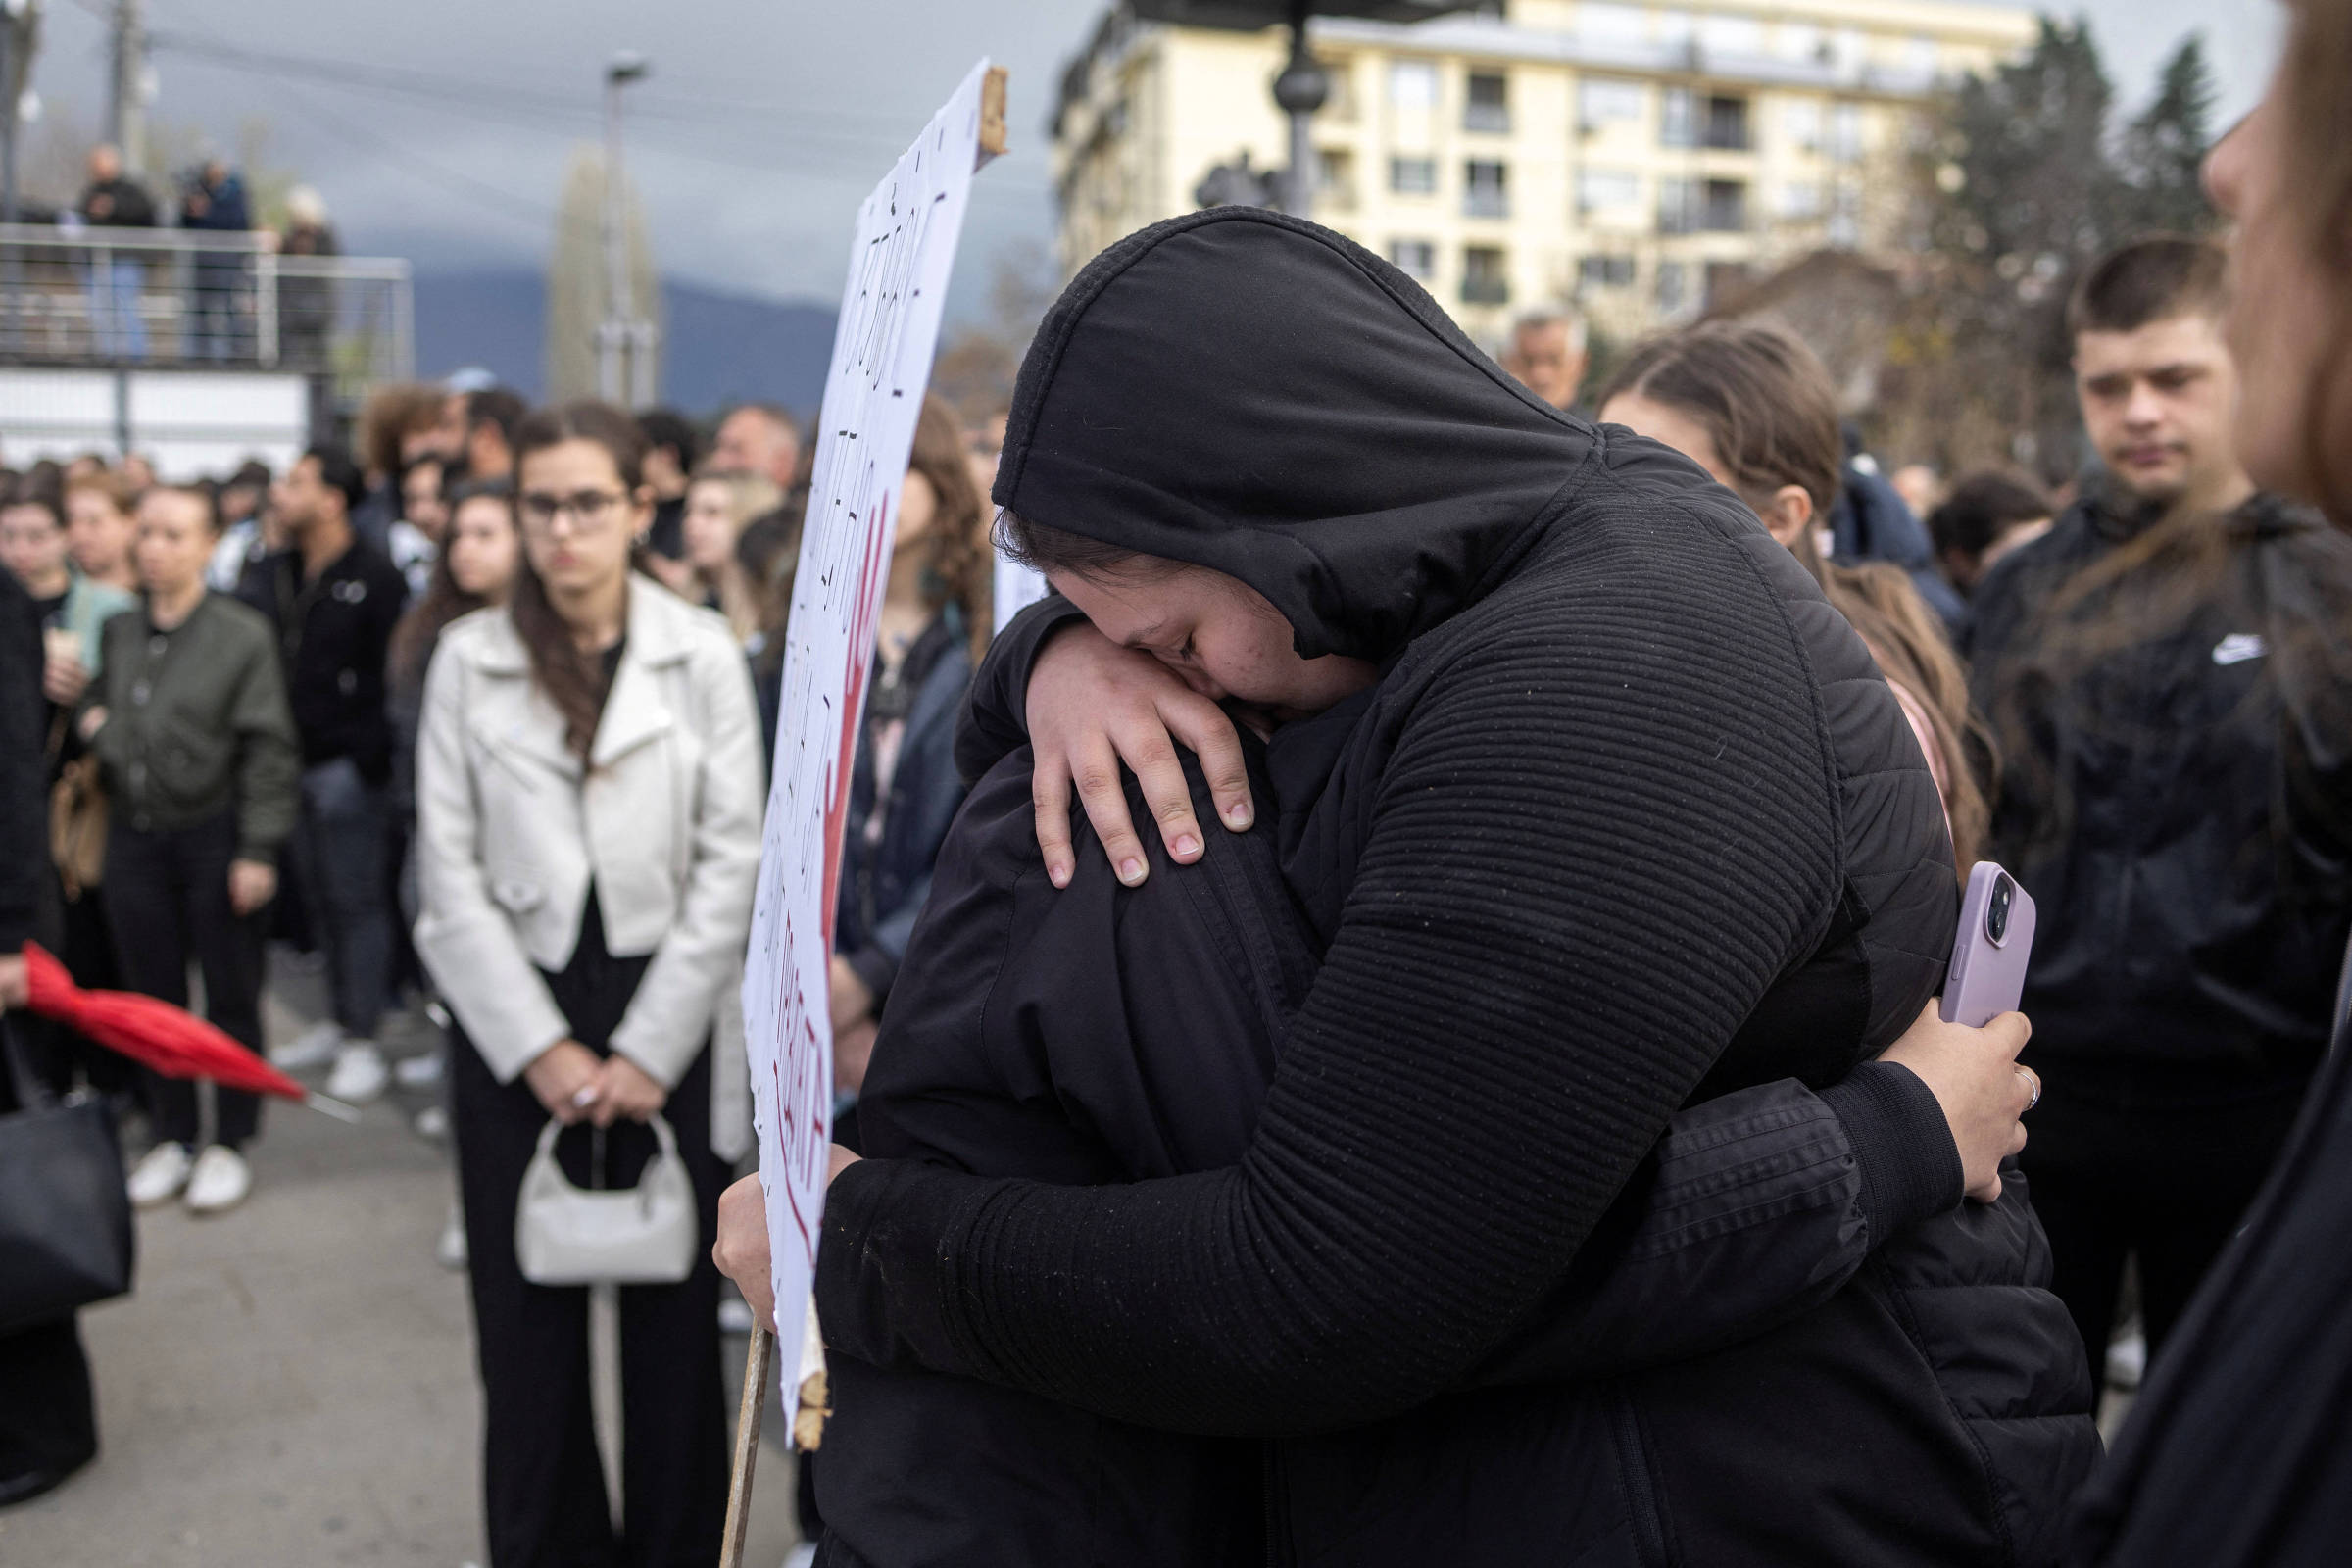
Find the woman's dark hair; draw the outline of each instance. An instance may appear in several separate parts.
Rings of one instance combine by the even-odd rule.
[[[46,510],[61,532],[67,528],[68,522],[62,492],[57,485],[42,482],[37,475],[28,474],[16,477],[0,495],[0,510],[31,506]]]
[[[484,598],[462,589],[455,580],[450,561],[451,553],[446,540],[436,557],[425,594],[402,615],[390,639],[387,662],[393,685],[422,678],[423,666],[441,632],[456,618],[485,605]],[[502,479],[464,482],[449,489],[444,498],[450,510],[453,534],[456,510],[467,502],[483,499],[497,500],[504,505],[510,527],[518,530],[512,482]]]
[[[2194,236],[2158,234],[2135,239],[2102,256],[2083,275],[2068,301],[2067,323],[2070,335],[2091,332],[2127,333],[2153,322],[2189,315],[2217,318],[2227,303],[2227,252],[2215,241]]]
[[[1966,475],[1954,483],[1944,500],[1931,512],[1926,521],[1937,550],[1976,558],[1991,547],[2010,526],[2053,517],[2055,511],[2051,498],[2040,486],[2022,475],[1999,469],[1984,469]]]
[[[681,471],[691,473],[702,458],[704,444],[700,433],[693,424],[674,409],[657,407],[638,416],[639,427],[647,438],[649,450],[667,448],[674,453]]]
[[[530,662],[532,677],[564,721],[566,745],[585,762],[590,753],[608,687],[602,661],[580,650],[569,627],[549,600],[525,551],[521,554],[510,599],[510,613]],[[635,419],[618,408],[588,399],[533,411],[514,427],[513,448],[516,475],[528,455],[577,440],[601,446],[612,459],[624,491],[634,501],[641,493],[647,442]],[[632,569],[643,547],[632,546]]]
[[[1886,564],[1838,564],[1824,559],[1813,528],[1827,519],[1844,484],[1845,450],[1829,374],[1813,352],[1789,331],[1765,323],[1717,319],[1636,347],[1601,395],[1600,406],[1625,393],[1676,408],[1705,429],[1734,489],[1760,514],[1780,488],[1794,483],[1812,500],[1815,523],[1799,530],[1790,550],[1865,642],[1882,671],[1919,699],[1943,753],[1956,873],[1972,865],[1990,822],[1985,784],[1995,765],[1989,732],[1971,707],[1966,676],[1936,616],[1901,570]]]
[[[935,608],[954,603],[961,611],[975,663],[985,650],[993,629],[994,561],[990,543],[988,512],[971,470],[967,433],[948,403],[936,394],[926,392],[909,459],[908,471],[921,474],[933,489],[936,502],[925,572],[926,601]]]

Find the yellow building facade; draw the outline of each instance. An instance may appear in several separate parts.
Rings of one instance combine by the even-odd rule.
[[[1506,6],[1407,24],[1317,18],[1309,37],[1332,81],[1329,99],[1314,119],[1317,175],[1311,217],[1386,256],[1419,278],[1479,342],[1496,344],[1516,314],[1573,301],[1606,331],[1630,335],[1688,316],[1747,275],[1827,246],[1884,255],[1907,242],[1909,164],[1923,108],[1966,73],[1982,73],[2031,47],[2039,24],[2029,9],[1947,0],[1715,0],[1704,7],[1619,0],[1513,0]],[[1288,127],[1269,91],[1289,50],[1285,28],[1241,33],[1144,22],[1115,7],[1065,72],[1053,128],[1064,273],[1126,233],[1200,205],[1197,192],[1211,169],[1244,159],[1262,172],[1287,165]]]

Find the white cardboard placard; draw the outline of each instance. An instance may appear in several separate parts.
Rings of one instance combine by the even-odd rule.
[[[944,300],[975,170],[987,60],[981,61],[860,207],[819,421],[812,476],[788,629],[777,741],[743,995],[755,1115],[770,1237],[779,1347],[788,1412],[796,1393],[826,1185],[834,1094],[828,976],[851,773],[895,534],[897,502],[937,345]]]

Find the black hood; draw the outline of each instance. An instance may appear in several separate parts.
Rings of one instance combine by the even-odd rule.
[[[1413,280],[1348,239],[1298,218],[1227,206],[1169,220],[1125,238],[1090,262],[1049,312],[1022,365],[993,499],[1025,519],[1150,555],[1204,565],[1248,582],[1286,614],[1303,657],[1337,653],[1382,661],[1487,591],[1597,444],[1593,427],[1534,398],[1476,347]]]

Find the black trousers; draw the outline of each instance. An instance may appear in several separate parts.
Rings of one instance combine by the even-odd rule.
[[[185,1006],[188,1000],[187,967],[192,957],[203,974],[207,1019],[258,1055],[263,1048],[260,1004],[264,954],[260,916],[237,916],[229,901],[228,874],[237,847],[234,815],[226,811],[207,822],[177,831],[142,831],[118,818],[111,827],[108,844],[107,909],[124,988]],[[200,1135],[195,1083],[149,1073],[149,1105],[157,1137],[194,1146]],[[255,1135],[260,1119],[259,1097],[251,1092],[223,1088],[217,1091],[215,1141],[235,1149]]]
[[[95,1401],[89,1367],[73,1312],[60,1318],[0,1333],[0,1494],[39,1487],[79,1467],[95,1455],[97,1445]],[[20,1109],[11,1076],[0,1068],[0,1114]],[[11,1027],[23,1022],[20,1014],[8,1020]],[[8,1535],[4,1524],[0,1526],[0,1541]]]
[[[522,1279],[514,1248],[519,1187],[547,1115],[524,1081],[500,1085],[461,1031],[453,1031],[450,1064],[453,1113],[485,1406],[485,1517],[491,1568],[708,1568],[719,1552],[728,1472],[716,1313],[720,1281],[709,1254],[724,1174],[710,1148],[710,1055],[707,1050],[671,1093],[665,1111],[694,1183],[703,1229],[694,1272],[679,1285],[619,1288],[623,1528],[614,1534],[592,1426],[587,1288],[544,1288]],[[649,1127],[623,1123],[604,1133],[604,1185],[631,1186],[657,1147]],[[589,1186],[596,1133],[584,1126],[568,1129],[558,1142],[558,1157],[573,1182]]]
[[[2101,1376],[2127,1254],[2136,1257],[2143,1318],[2151,1364],[2213,1261],[2234,1232],[2288,1134],[2301,1100],[2301,1088],[2208,1094],[2178,1093],[2159,1078],[2140,1085],[2103,1073],[2091,1080],[2063,1061],[2034,1061],[2044,1080],[2044,1097],[2027,1120],[2031,1140],[2021,1159],[2053,1252],[2052,1289],[2068,1308],[2086,1347],[2094,1376]]]

